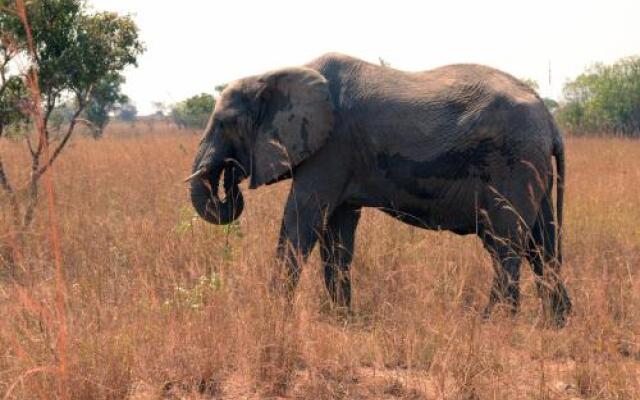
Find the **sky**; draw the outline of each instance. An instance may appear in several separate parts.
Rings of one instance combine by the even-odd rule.
[[[336,51],[377,63],[381,57],[394,68],[412,71],[424,70],[452,63],[477,63],[493,66],[521,78],[530,78],[538,81],[541,95],[559,99],[564,82],[578,75],[595,62],[611,63],[622,57],[640,55],[640,0],[535,0],[416,1],[394,0],[331,0],[315,1],[293,0],[232,0],[222,1],[200,0],[88,0],[93,11],[107,10],[131,15],[136,22],[147,50],[139,59],[138,67],[126,69],[124,91],[134,101],[141,115],[154,112],[153,102],[172,104],[201,92],[213,93],[216,85],[280,67],[303,64],[326,52]]]

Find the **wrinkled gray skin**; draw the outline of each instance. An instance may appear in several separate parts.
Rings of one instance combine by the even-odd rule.
[[[205,220],[215,223],[229,223],[241,214],[243,203],[237,183],[250,176],[250,189],[293,177],[293,184],[284,210],[277,254],[286,263],[291,290],[300,276],[299,258],[304,261],[319,240],[327,290],[335,305],[350,307],[351,293],[349,271],[354,245],[354,236],[362,207],[374,207],[406,223],[426,229],[478,235],[496,263],[496,275],[486,310],[487,316],[496,302],[505,300],[515,312],[519,303],[519,281],[521,258],[527,259],[538,277],[538,290],[544,305],[557,324],[562,325],[572,306],[559,274],[561,258],[558,234],[562,217],[564,159],[562,139],[551,116],[536,93],[508,74],[480,65],[451,65],[424,72],[410,73],[382,67],[340,54],[327,54],[302,67],[283,69],[243,79],[228,86],[217,103],[195,159],[193,172],[201,171],[201,177],[191,180],[192,205]],[[558,173],[557,224],[552,199],[554,178],[552,157],[556,160]],[[218,180],[224,175],[226,201],[218,198]]]

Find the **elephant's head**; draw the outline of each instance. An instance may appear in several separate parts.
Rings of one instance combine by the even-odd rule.
[[[306,68],[296,67],[277,70],[263,75],[246,78],[230,84],[223,92],[216,105],[203,136],[193,166],[193,174],[187,179],[191,181],[191,197],[193,206],[202,218],[214,224],[228,224],[240,216],[244,203],[238,184],[245,178],[250,176],[250,188],[272,183],[291,176],[294,169],[326,142],[333,128],[333,108],[326,79],[316,71]],[[225,198],[221,200],[218,193],[219,181],[223,174]]]

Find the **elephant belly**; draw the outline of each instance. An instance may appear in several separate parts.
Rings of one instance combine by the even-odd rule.
[[[450,210],[441,210],[435,207],[431,209],[424,207],[417,208],[413,207],[406,207],[404,208],[383,208],[382,210],[389,215],[403,222],[423,229],[434,230],[445,230],[453,232],[460,235],[472,234],[477,232],[475,210],[467,210],[453,214]]]
[[[382,211],[405,223],[425,229],[434,230],[447,230],[461,235],[475,233],[477,229],[477,213],[479,192],[483,185],[478,181],[471,179],[456,181],[432,180],[416,180],[413,185],[406,187],[393,186],[393,190],[386,192],[384,204],[380,207]]]

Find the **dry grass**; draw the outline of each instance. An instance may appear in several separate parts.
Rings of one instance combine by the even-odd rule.
[[[514,319],[499,311],[489,322],[477,317],[486,302],[493,271],[488,257],[477,239],[415,229],[367,209],[359,228],[353,268],[355,313],[346,319],[332,315],[327,309],[317,253],[306,266],[292,311],[269,292],[268,283],[275,269],[273,257],[287,183],[245,192],[247,205],[238,228],[224,230],[194,219],[182,179],[188,173],[199,137],[156,126],[153,135],[141,135],[148,125],[110,127],[111,135],[100,141],[76,138],[54,168],[66,279],[68,328],[67,372],[70,382],[59,390],[57,326],[53,266],[48,244],[45,208],[40,209],[34,229],[26,234],[25,263],[11,267],[7,262],[9,251],[9,215],[0,214],[0,399],[63,398],[77,399],[244,398],[357,399],[361,398],[452,399],[640,399],[640,142],[617,139],[568,139],[568,183],[564,271],[576,310],[567,328],[560,330],[544,329],[530,271],[524,264],[523,308]],[[0,149],[12,176],[26,178],[17,167],[26,163],[24,145],[1,140]]]

